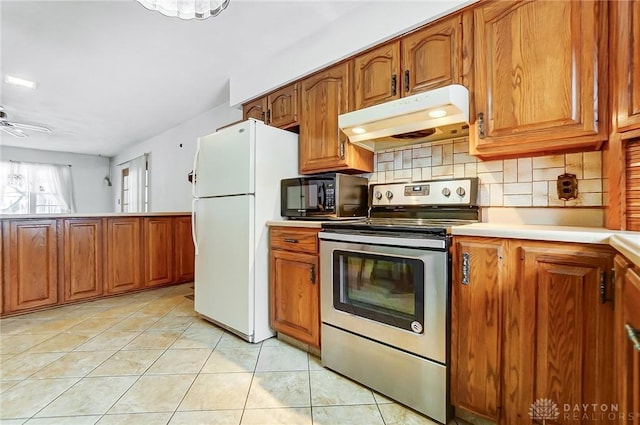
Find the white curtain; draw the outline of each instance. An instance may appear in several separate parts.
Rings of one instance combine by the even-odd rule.
[[[73,195],[73,187],[70,166],[66,165],[32,163],[26,162],[0,161],[0,209],[5,213],[37,213],[41,212],[62,213],[72,213],[76,211]],[[45,194],[45,198],[40,200],[38,205],[38,194]]]
[[[51,186],[51,191],[55,194],[59,201],[61,207],[65,213],[71,213],[75,212],[75,206],[73,196],[73,191],[70,167],[65,165],[52,165],[50,166],[42,166],[47,168],[44,171]]]
[[[145,212],[146,190],[145,192],[146,181],[147,159],[147,153],[130,161],[128,165],[129,171],[129,183],[130,199],[129,212]]]

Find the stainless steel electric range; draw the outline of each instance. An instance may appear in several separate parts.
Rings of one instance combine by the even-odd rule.
[[[479,221],[479,209],[477,205],[478,180],[474,178],[375,185],[371,186],[371,206],[368,220],[326,223],[319,234],[320,244],[322,340],[322,364],[404,404],[442,423],[446,423],[451,415],[449,399],[450,292],[451,284],[450,228],[454,225],[473,223]]]

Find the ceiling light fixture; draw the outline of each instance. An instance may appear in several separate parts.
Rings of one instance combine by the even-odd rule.
[[[36,82],[17,77],[9,75],[5,75],[5,81],[6,83],[31,89],[35,89],[37,84],[36,83]]]
[[[231,0],[136,0],[146,8],[150,10],[156,10],[166,16],[174,17],[178,17],[182,19],[197,19],[201,20],[219,15],[228,5]]]

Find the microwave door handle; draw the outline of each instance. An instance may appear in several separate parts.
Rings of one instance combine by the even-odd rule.
[[[322,184],[319,191],[318,198],[318,206],[319,210],[323,211],[325,210],[326,194],[326,190],[325,185],[323,182]]]

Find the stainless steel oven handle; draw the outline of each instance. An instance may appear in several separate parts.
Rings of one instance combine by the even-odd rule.
[[[317,235],[322,240],[326,240],[355,243],[409,247],[423,248],[440,249],[446,249],[445,241],[434,239],[412,238],[394,237],[376,236],[338,233],[321,232]]]

